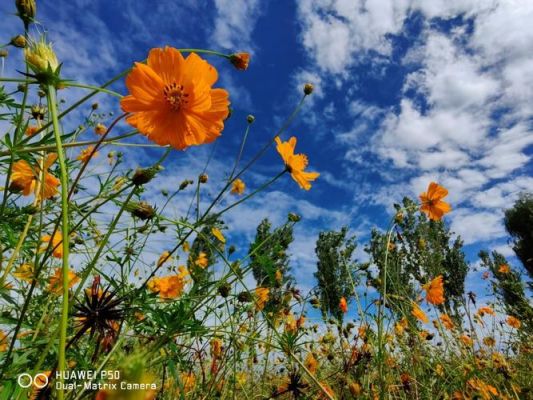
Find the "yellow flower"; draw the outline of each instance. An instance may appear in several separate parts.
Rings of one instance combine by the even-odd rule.
[[[429,320],[427,316],[417,303],[413,302],[412,303],[412,309],[411,314],[420,321],[424,323],[428,323],[430,321]]]
[[[49,279],[49,291],[55,294],[60,294],[63,289],[63,283],[62,268],[56,268],[54,274]],[[68,269],[68,287],[71,288],[81,280],[72,269]]]
[[[96,150],[93,154],[94,146],[90,146],[81,151],[77,158],[79,160],[83,163],[88,163],[88,161],[93,157],[97,158],[96,157],[100,154]]]
[[[16,278],[27,282],[32,282],[34,274],[34,269],[32,265],[28,264],[22,264],[14,271],[12,275]]]
[[[24,53],[26,61],[31,69],[37,74],[46,72],[50,69],[54,72],[59,68],[59,62],[52,48],[51,44],[45,42],[44,37],[42,37],[38,42],[30,41],[30,45],[24,49]]]
[[[218,228],[214,227],[211,230],[212,233],[220,242],[225,243],[226,241],[226,240],[222,233]]]
[[[305,170],[308,165],[308,160],[306,154],[294,154],[294,152],[297,141],[296,137],[292,137],[286,142],[282,142],[280,138],[276,135],[275,140],[277,146],[277,150],[283,160],[284,164],[294,180],[295,180],[302,189],[308,190],[312,187],[310,183],[318,178],[320,174],[316,172],[307,172]]]
[[[189,146],[213,142],[220,135],[229,112],[228,91],[212,87],[218,79],[218,71],[195,53],[190,53],[185,59],[179,50],[171,47],[151,49],[146,63],[136,63],[125,82],[130,94],[122,98],[120,104],[123,111],[129,113],[126,121],[151,140],[162,146],[170,145],[176,149],[182,150]]]
[[[267,301],[268,301],[269,297],[269,288],[267,288],[259,287],[255,289],[256,301],[256,306],[258,310],[263,310]]]
[[[232,194],[241,195],[244,193],[246,186],[244,182],[240,179],[235,179],[232,184],[231,192]]]
[[[172,260],[172,258],[169,251],[164,251],[160,256],[157,263],[157,267],[161,267],[165,262],[171,262]]]
[[[183,372],[180,377],[183,385],[183,389],[185,393],[192,391],[194,389],[196,381],[195,376],[192,372],[188,372],[188,373]]]
[[[58,258],[62,258],[63,254],[63,247],[62,242],[63,238],[61,232],[57,231],[53,234],[53,238],[49,235],[44,235],[41,239],[42,243],[47,243],[51,241],[50,249],[53,250],[52,253],[53,257]],[[40,249],[41,252],[45,251],[49,245],[45,245],[43,244]]]
[[[182,248],[184,252],[188,252],[190,251],[190,247],[189,242],[185,241],[182,246]]]
[[[195,265],[203,269],[207,267],[209,265],[209,261],[206,253],[204,252],[200,252],[196,260],[195,261]]]
[[[403,334],[408,325],[408,321],[405,317],[403,318],[395,324],[395,331],[398,336],[404,335]]]
[[[480,307],[477,312],[477,314],[481,317],[482,317],[486,314],[488,314],[492,316],[495,316],[495,312],[494,311],[491,307],[485,306],[484,307]]]
[[[481,396],[482,400],[491,400],[498,395],[498,390],[493,386],[485,383],[478,378],[472,378],[467,381],[468,386],[474,391]]]
[[[421,211],[427,214],[431,220],[441,220],[444,214],[451,212],[451,206],[447,203],[441,200],[448,195],[448,190],[434,182],[430,182],[427,192],[420,194],[421,206]]]
[[[236,375],[236,382],[242,387],[245,385],[248,378],[248,376],[246,372],[237,372]]]
[[[175,275],[172,275],[164,277],[155,277],[150,280],[147,286],[149,290],[153,292],[158,293],[161,299],[174,299],[180,296],[183,292],[185,286],[188,282],[187,278],[188,272],[184,266],[178,267],[179,273]]]
[[[220,358],[222,354],[222,342],[220,339],[216,338],[212,340],[211,340],[210,344],[211,348],[211,354],[213,358]]]
[[[473,342],[472,338],[467,335],[464,334],[459,337],[459,338],[462,343],[466,346],[473,346]]]

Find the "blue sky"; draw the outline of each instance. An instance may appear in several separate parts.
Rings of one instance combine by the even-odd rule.
[[[300,212],[304,218],[296,230],[296,240],[292,248],[296,278],[308,289],[314,284],[309,272],[314,270],[314,244],[319,231],[348,225],[359,239],[358,257],[366,257],[362,250],[372,226],[385,227],[392,212],[392,204],[405,196],[415,197],[434,179],[448,188],[454,211],[446,218],[453,231],[463,236],[471,262],[480,248],[498,249],[507,256],[512,255],[502,221],[503,210],[511,205],[521,191],[533,189],[532,167],[533,41],[533,3],[515,0],[298,0],[247,0],[117,1],[91,0],[59,1],[43,0],[38,2],[38,16],[64,65],[64,76],[88,83],[100,84],[136,61],[144,59],[150,48],[166,45],[189,48],[206,48],[230,52],[241,50],[252,52],[251,66],[247,72],[236,71],[225,61],[210,57],[221,73],[218,86],[228,89],[234,112],[216,146],[215,155],[208,170],[214,184],[207,190],[206,202],[230,169],[246,124],[246,114],[256,115],[245,155],[245,161],[273,134],[298,101],[304,81],[313,83],[316,88],[296,123],[284,134],[298,136],[298,150],[309,154],[310,168],[322,174],[308,193],[301,190],[287,176],[271,190],[228,215],[227,221],[234,234],[233,240],[241,244],[253,237],[257,223],[266,215],[280,225],[289,211]],[[158,189],[176,187],[183,178],[194,177],[204,165],[212,146],[174,152],[163,174],[148,195],[156,203],[160,198]],[[281,170],[280,160],[273,150],[244,178],[249,188],[256,187]],[[12,14],[11,1],[1,5],[4,38],[20,32],[20,22]],[[156,149],[138,150],[132,162],[147,163],[162,152]],[[101,108],[118,112],[116,100],[100,97]],[[6,59],[5,74],[15,73],[17,56]],[[185,199],[172,210],[178,216],[191,199]],[[480,274],[474,272],[468,280],[475,286]],[[64,95],[68,101],[79,96],[75,91]],[[79,123],[74,116],[69,123],[76,127]],[[114,87],[123,93],[122,83]]]

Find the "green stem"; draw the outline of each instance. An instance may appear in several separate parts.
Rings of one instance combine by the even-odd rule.
[[[62,146],[61,135],[56,104],[56,94],[55,87],[48,85],[47,98],[48,106],[52,119],[53,129],[57,147],[58,161],[60,168],[61,196],[62,208],[62,220],[61,224],[62,236],[62,247],[63,251],[62,260],[62,278],[63,282],[62,301],[62,308],[60,324],[59,355],[58,360],[58,370],[61,372],[65,370],[66,360],[66,341],[68,321],[68,312],[69,306],[68,302],[69,290],[69,220],[68,187],[68,175],[64,151]],[[58,400],[64,400],[64,395],[63,384],[64,380],[62,374],[59,379],[60,387],[58,390]]]
[[[123,98],[123,95],[114,91],[97,86],[93,85],[84,84],[80,84],[71,82],[67,82],[63,84],[67,87],[74,87],[86,89],[90,89],[96,91],[109,94],[119,98]]]

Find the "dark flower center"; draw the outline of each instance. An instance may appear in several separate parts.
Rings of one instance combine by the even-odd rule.
[[[173,111],[178,111],[188,102],[188,98],[189,94],[185,93],[183,85],[179,85],[174,82],[165,86],[163,92],[164,96]]]

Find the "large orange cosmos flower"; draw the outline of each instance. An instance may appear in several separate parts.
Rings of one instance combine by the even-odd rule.
[[[275,140],[277,145],[277,149],[293,179],[297,182],[302,189],[309,190],[311,186],[310,182],[316,180],[320,174],[316,172],[306,172],[305,169],[308,165],[308,160],[306,154],[294,154],[295,147],[297,141],[296,137],[292,137],[286,142],[282,142],[280,138],[276,135]]]
[[[19,160],[13,164],[11,182],[10,187],[17,190],[20,190],[24,196],[28,196],[31,192],[35,192],[38,198],[48,199],[56,195],[59,192],[57,188],[60,184],[60,180],[48,172],[48,170],[57,158],[57,154],[53,153],[47,156],[44,162],[44,186],[39,189],[37,194],[37,187],[36,183],[40,177],[40,170],[39,166],[33,167],[25,160]]]
[[[448,195],[448,190],[434,182],[430,182],[427,192],[420,194],[421,206],[421,211],[427,214],[430,219],[438,221],[442,219],[443,215],[451,211],[451,206],[447,203],[441,200]]]
[[[439,305],[445,302],[444,294],[443,275],[439,275],[431,281],[426,284],[423,287],[426,292],[426,298],[427,302],[434,305]]]
[[[136,63],[125,82],[130,94],[121,100],[122,111],[133,113],[125,120],[159,145],[169,145],[180,150],[192,145],[198,145],[214,141],[220,135],[224,125],[223,121],[228,116],[229,108],[228,94],[226,90],[212,87],[219,77],[216,69],[193,52],[186,59],[176,48],[167,47],[151,49],[146,64]]]

